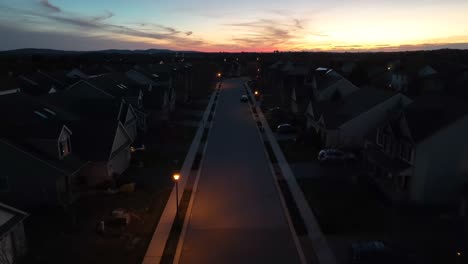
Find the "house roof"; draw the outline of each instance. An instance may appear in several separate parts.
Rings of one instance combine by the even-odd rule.
[[[56,171],[61,174],[70,175],[75,173],[87,163],[87,161],[80,159],[74,152],[68,155],[62,159],[59,159],[41,150],[31,142],[20,140],[17,138],[12,140],[10,139],[2,138],[0,142],[10,147],[12,151],[19,151],[25,153],[38,160],[42,162],[50,168]],[[72,151],[75,146],[74,136],[72,136]]]
[[[342,79],[344,78],[335,71],[331,69],[323,68],[317,68],[314,73],[315,78],[317,86],[317,88],[319,91],[324,89],[328,87]]]
[[[122,100],[114,100],[111,98],[99,98],[95,99],[89,98],[78,98],[71,96],[66,92],[57,93],[39,97],[38,99],[46,105],[61,113],[62,118],[68,121],[75,120],[113,120],[115,121],[119,119],[119,115],[122,104]]]
[[[404,109],[404,115],[413,140],[419,142],[425,139],[441,129],[442,129],[468,114],[468,108],[465,103],[457,98],[446,96],[423,96],[416,99]]]
[[[141,85],[157,85],[156,76],[153,76],[149,73],[148,73],[141,71],[141,72],[134,69],[131,69],[125,73],[127,77],[128,77],[136,82]]]
[[[28,215],[27,213],[17,209],[9,206],[3,203],[0,203],[0,237],[2,237],[8,232],[15,226],[26,218]]]
[[[318,105],[318,108],[324,118],[325,125],[329,128],[336,128],[350,120],[351,120],[379,104],[396,95],[395,93],[383,90],[367,88],[363,89],[360,89],[349,95],[343,98],[333,101],[324,102]]]
[[[65,124],[60,119],[60,114],[55,111],[44,104],[37,102],[30,96],[20,93],[14,93],[16,94],[11,94],[0,96],[0,111],[9,114],[2,115],[0,125],[1,130],[0,134],[11,138],[16,137],[38,138],[47,139],[57,138]]]
[[[20,87],[20,86],[17,80],[13,75],[8,74],[0,75],[0,91],[5,91],[19,89]]]
[[[123,74],[119,73],[111,73],[109,74],[105,74],[88,79],[87,81],[96,87],[118,98],[138,96],[142,85],[137,84],[136,82],[130,79]]]

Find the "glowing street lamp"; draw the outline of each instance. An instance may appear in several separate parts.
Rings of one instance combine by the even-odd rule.
[[[223,75],[221,73],[217,73],[217,77],[219,78]]]
[[[179,221],[179,211],[178,194],[178,180],[180,179],[180,175],[179,173],[175,173],[174,172],[173,177],[175,183],[176,191],[176,214],[177,224]]]
[[[258,93],[260,92],[256,91],[254,93],[256,96],[260,94]]]

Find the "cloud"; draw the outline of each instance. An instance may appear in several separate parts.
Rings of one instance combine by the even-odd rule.
[[[254,21],[226,24],[232,30],[236,31],[236,36],[231,39],[236,44],[244,48],[251,48],[256,46],[269,47],[273,49],[290,45],[295,45],[296,40],[301,38],[306,34],[307,34],[302,25],[300,19],[294,19],[281,17],[274,19],[259,19]]]
[[[294,19],[295,25],[298,29],[303,29],[303,27],[300,20],[298,19]]]
[[[109,11],[105,11],[107,12],[103,15],[94,17],[92,20],[92,21],[96,22],[108,19],[114,16],[115,15],[111,12]]]
[[[139,23],[124,25],[114,24],[106,21],[115,14],[107,10],[104,14],[97,16],[86,16],[68,12],[63,10],[58,7],[52,6],[61,12],[51,12],[24,10],[13,8],[7,8],[1,11],[15,13],[17,20],[21,21],[28,17],[28,21],[36,21],[33,28],[30,24],[19,23],[16,27],[24,31],[31,31],[34,27],[38,32],[50,32],[40,26],[47,26],[51,21],[55,24],[60,26],[61,31],[68,34],[88,37],[94,35],[114,40],[123,39],[131,39],[136,42],[136,38],[143,38],[155,40],[155,41],[148,40],[146,41],[165,45],[171,45],[186,49],[206,44],[203,40],[190,37],[193,33],[192,31],[182,31],[170,26],[155,24]],[[42,5],[51,3],[41,1]],[[141,39],[138,41],[145,41]]]
[[[47,0],[40,0],[39,3],[49,11],[54,12],[59,12],[63,11],[59,7],[52,4]]]

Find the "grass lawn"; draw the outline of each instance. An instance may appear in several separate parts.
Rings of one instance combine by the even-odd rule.
[[[351,183],[340,177],[334,178],[321,177],[312,179],[299,179],[298,181],[304,193],[309,204],[316,216],[323,231],[326,235],[333,234],[367,233],[380,232],[386,228],[385,221],[386,216],[385,211],[371,194],[367,191]]]
[[[278,141],[278,143],[282,150],[286,158],[289,163],[302,162],[315,161],[317,158],[318,151],[315,147],[311,146],[307,146],[303,144],[297,144],[293,141],[287,140],[281,140],[283,141]]]

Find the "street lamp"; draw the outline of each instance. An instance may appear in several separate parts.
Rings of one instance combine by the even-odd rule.
[[[257,91],[255,91],[254,94],[257,95],[260,93]]]
[[[174,172],[173,177],[175,183],[176,191],[176,215],[177,223],[179,223],[179,211],[178,194],[178,180],[180,179],[180,175],[179,173],[175,173]]]

